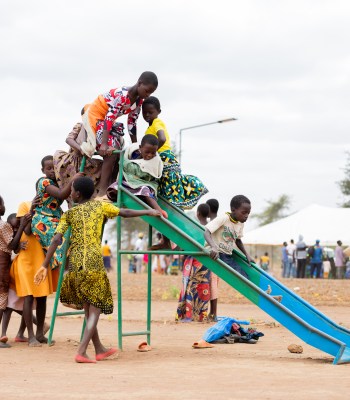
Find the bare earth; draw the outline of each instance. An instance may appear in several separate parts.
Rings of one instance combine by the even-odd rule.
[[[25,344],[12,342],[18,326],[19,318],[15,315],[10,324],[9,333],[11,349],[0,349],[0,363],[2,374],[0,382],[0,399],[154,399],[317,399],[350,399],[350,365],[333,366],[330,356],[304,343],[224,283],[220,282],[221,297],[219,307],[219,315],[253,320],[255,326],[266,334],[254,345],[243,344],[217,345],[211,349],[194,350],[191,346],[210,325],[197,323],[177,324],[173,322],[177,303],[176,299],[181,277],[159,276],[153,275],[152,330],[152,351],[145,353],[136,352],[137,345],[145,338],[139,336],[124,338],[124,351],[116,358],[91,365],[76,364],[73,360],[77,347],[82,323],[82,317],[57,317],[54,337],[57,343],[52,347],[30,348]],[[350,281],[306,280],[291,280],[283,282],[296,291],[336,322],[350,328]],[[145,330],[146,302],[146,276],[125,274],[123,278],[124,295],[123,314],[125,332]],[[112,317],[103,316],[99,324],[100,337],[106,346],[117,346],[116,306]],[[286,348],[291,344],[303,345],[303,354],[291,354]],[[51,313],[53,298],[49,298],[48,317]],[[115,288],[115,276],[111,273],[111,282]]]

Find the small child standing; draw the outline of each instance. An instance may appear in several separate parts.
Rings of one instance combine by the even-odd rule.
[[[207,242],[210,247],[210,257],[215,260],[219,258],[235,270],[248,279],[248,276],[245,272],[234,260],[231,256],[235,244],[240,251],[246,256],[249,264],[253,261],[252,260],[246,251],[243,244],[242,240],[244,224],[248,218],[251,210],[251,204],[249,199],[241,194],[233,197],[230,203],[231,212],[228,212],[216,218],[206,225],[206,229],[204,235]],[[212,313],[216,312],[217,310],[212,310]]]
[[[161,195],[172,204],[183,209],[190,209],[194,207],[202,196],[206,194],[208,190],[198,178],[192,175],[186,175],[182,174],[180,165],[177,160],[171,148],[170,138],[165,125],[163,121],[157,117],[161,113],[160,102],[156,97],[151,96],[146,99],[142,106],[143,119],[150,125],[144,134],[152,134],[157,137],[159,142],[158,149],[159,154],[164,164],[162,177],[160,181],[159,190],[159,194]]]
[[[265,252],[263,256],[260,257],[260,265],[263,270],[267,272],[269,271],[270,258],[269,257],[267,252]]]
[[[102,360],[114,354],[117,350],[113,348],[107,350],[100,341],[97,326],[100,314],[111,314],[113,310],[113,302],[110,283],[105,270],[100,245],[103,225],[105,218],[112,218],[118,216],[128,218],[146,215],[153,216],[160,216],[160,212],[153,210],[140,211],[125,209],[120,209],[109,203],[91,200],[94,189],[93,181],[87,177],[81,177],[73,181],[72,188],[72,199],[77,205],[64,213],[58,226],[55,235],[47,252],[45,260],[33,279],[38,286],[46,279],[50,261],[65,232],[71,227],[71,239],[69,262],[69,271],[65,276],[62,285],[60,299],[62,303],[73,306],[77,309],[85,309],[86,329],[74,360],[79,363],[94,363]],[[90,340],[92,340],[96,354],[96,361],[89,358],[86,352]]]
[[[82,152],[91,158],[95,151],[99,149],[99,153],[104,159],[101,172],[100,189],[102,195],[104,195],[108,187],[112,182],[113,171],[118,158],[118,154],[112,154],[113,150],[118,150],[122,149],[122,145],[120,141],[120,135],[112,135],[111,132],[114,121],[121,116],[128,114],[128,130],[133,143],[137,142],[136,122],[138,118],[143,100],[149,96],[157,89],[158,83],[157,77],[153,72],[147,71],[141,74],[136,84],[130,87],[121,87],[116,89],[112,89],[108,92],[99,96],[92,103],[85,106],[83,116],[83,123],[87,133],[87,140],[80,145]]]
[[[153,135],[145,135],[142,139],[140,146],[136,143],[128,147],[125,152],[125,158],[123,168],[123,186],[136,196],[140,196],[150,207],[161,212],[164,217],[167,218],[167,213],[160,208],[157,202],[158,182],[162,175],[163,168],[163,164],[160,157],[157,152],[158,146],[158,139]],[[107,195],[110,200],[117,201],[117,195],[118,183],[116,182],[107,189]]]
[[[36,206],[32,221],[32,232],[39,241],[45,253],[46,252],[50,244],[63,212],[60,206],[65,199],[67,199],[71,192],[71,187],[73,180],[84,174],[81,173],[77,173],[68,181],[64,187],[60,188],[57,185],[55,178],[55,173],[53,163],[53,156],[50,155],[43,158],[41,162],[43,172],[45,177],[39,179],[37,183],[37,193],[41,200],[40,204]],[[52,269],[57,268],[62,259],[62,246],[58,249],[56,256],[51,265]]]
[[[108,240],[105,240],[104,244],[101,248],[101,252],[102,252],[104,266],[107,272],[110,272],[112,268],[111,267],[111,260],[112,254],[110,246],[108,244]]]
[[[5,206],[3,198],[0,195],[0,324],[2,319],[3,314],[6,309],[8,301],[8,295],[10,280],[11,254],[13,250],[17,249],[22,234],[25,227],[30,221],[32,216],[31,213],[27,213],[22,220],[17,232],[14,236],[12,226],[8,222],[4,222],[1,218],[5,213]],[[0,347],[11,347],[6,344],[8,340],[7,336],[2,336],[0,339]]]

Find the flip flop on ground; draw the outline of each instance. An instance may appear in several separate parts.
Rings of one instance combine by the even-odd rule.
[[[192,347],[195,349],[199,349],[210,348],[216,347],[215,346],[203,340],[200,340],[200,341],[193,343]]]
[[[137,349],[137,351],[142,352],[147,352],[152,350],[152,348],[147,342],[143,342],[141,343],[140,343]]]

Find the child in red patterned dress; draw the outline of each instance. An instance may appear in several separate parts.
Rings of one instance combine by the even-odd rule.
[[[121,144],[118,134],[112,135],[112,129],[114,121],[122,115],[128,114],[128,130],[133,143],[137,142],[136,122],[138,118],[143,100],[151,95],[156,89],[158,85],[158,78],[153,72],[147,71],[141,74],[136,84],[130,87],[122,87],[115,89],[111,89],[109,92],[99,95],[92,103],[85,106],[83,114],[83,122],[87,135],[87,140],[80,145],[81,150],[90,158],[97,149],[104,160],[101,172],[100,189],[101,195],[105,194],[108,187],[113,181],[113,177],[117,176],[117,169],[115,165],[119,155],[111,154],[115,150],[121,150]]]

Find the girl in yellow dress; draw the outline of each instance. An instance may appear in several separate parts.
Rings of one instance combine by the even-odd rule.
[[[35,283],[39,285],[46,279],[47,272],[50,261],[65,232],[71,227],[71,239],[69,261],[69,272],[65,275],[62,286],[60,298],[61,302],[85,310],[86,328],[76,356],[75,361],[81,363],[94,363],[114,354],[117,350],[113,348],[107,350],[100,341],[97,328],[100,313],[109,314],[113,313],[113,302],[110,284],[103,263],[101,251],[101,238],[104,219],[119,216],[127,218],[146,215],[153,216],[161,216],[160,211],[152,210],[138,211],[118,208],[112,204],[91,200],[94,190],[93,180],[87,177],[80,177],[73,182],[71,195],[73,200],[77,205],[64,213],[57,228],[56,233],[48,250],[44,261],[34,278]],[[86,352],[87,347],[91,339],[95,348],[96,356],[96,361],[89,358]]]

